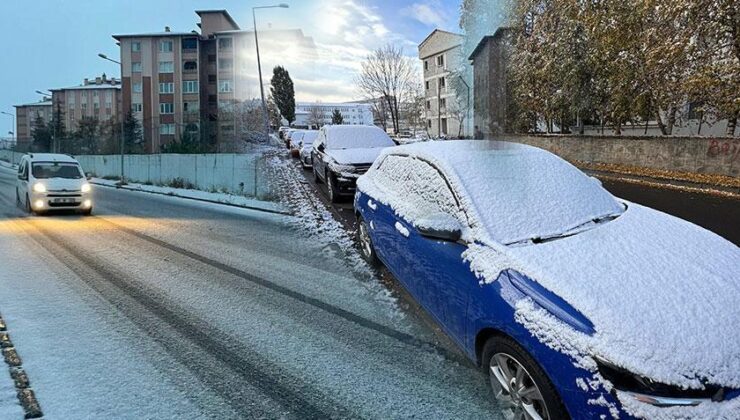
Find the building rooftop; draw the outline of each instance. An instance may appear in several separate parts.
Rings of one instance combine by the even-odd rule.
[[[118,83],[114,85],[108,84],[96,84],[80,85],[67,87],[50,89],[51,92],[66,90],[84,90],[107,89],[121,89],[121,85],[122,84]]]
[[[122,34],[112,35],[113,39],[119,40],[122,38],[134,38],[157,37],[168,37],[191,36],[199,36],[200,34],[195,31],[189,32],[179,32],[163,31],[161,32],[138,33],[134,34]]]
[[[225,9],[208,9],[206,10],[196,10],[195,12],[198,16],[202,18],[202,14],[210,14],[215,13],[222,14],[234,27],[239,28],[239,26]]]
[[[45,100],[47,101],[42,101],[33,103],[29,103],[25,104],[14,105],[14,107],[18,107],[37,106],[52,106],[52,101],[50,100]]]
[[[463,35],[456,33],[443,30],[439,29],[434,29],[426,38],[419,43],[418,47],[419,49],[434,35],[438,33],[443,33],[455,36],[460,38],[462,43],[462,41]]]
[[[476,56],[480,53],[480,50],[484,47],[488,40],[500,37],[506,32],[512,28],[506,27],[499,27],[494,33],[493,35],[487,35],[481,38],[480,42],[476,46],[468,58],[468,60],[474,60]]]

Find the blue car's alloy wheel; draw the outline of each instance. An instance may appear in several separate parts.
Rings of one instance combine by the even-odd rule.
[[[366,261],[372,265],[378,265],[378,260],[369,233],[369,228],[366,222],[361,218],[359,220],[359,227],[357,233],[361,251],[361,255]]]
[[[494,395],[507,419],[524,420],[548,420],[565,419],[569,417],[557,393],[551,383],[537,363],[532,358],[520,345],[510,338],[497,336],[490,339],[485,345],[483,353],[483,363],[486,368]]]

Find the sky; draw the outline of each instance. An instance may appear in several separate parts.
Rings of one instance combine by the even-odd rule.
[[[287,0],[265,1],[144,0],[1,0],[0,5],[0,27],[7,36],[0,46],[0,111],[15,113],[13,105],[34,102],[42,98],[35,91],[77,85],[84,79],[105,73],[111,78],[121,75],[118,65],[101,59],[96,54],[103,53],[118,60],[120,52],[111,35],[160,31],[167,25],[175,32],[197,30],[198,17],[193,11],[201,9],[226,9],[243,29],[252,29],[251,7],[286,2],[291,7],[258,10],[257,30],[299,29],[315,46],[315,51],[261,51],[263,58],[263,78],[270,79],[272,65],[283,64],[294,79],[297,101],[348,101],[362,98],[353,82],[363,59],[374,49],[390,43],[403,48],[405,54],[416,57],[418,44],[435,28],[459,32],[459,0]],[[11,117],[0,115],[0,138],[12,124]]]

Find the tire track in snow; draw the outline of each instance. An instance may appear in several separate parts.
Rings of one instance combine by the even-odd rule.
[[[447,360],[459,363],[463,366],[470,366],[470,361],[445,348],[433,343],[419,339],[409,334],[394,329],[371,320],[344,309],[277,284],[239,269],[201,255],[110,221],[100,217],[93,216],[98,220],[115,228],[143,240],[217,269],[275,292],[349,321],[362,327],[422,350],[442,355]]]
[[[123,302],[120,294],[132,300],[186,340],[217,360],[263,394],[288,411],[277,417],[322,418],[354,418],[358,415],[333,401],[319,391],[286,373],[272,363],[256,354],[228,335],[217,330],[204,328],[204,323],[184,311],[175,304],[169,302],[162,296],[140,284],[135,284],[81,250],[69,245],[60,237],[25,220],[19,222],[35,231],[27,232],[37,243],[74,272],[93,289],[167,349],[169,354],[203,378],[204,382],[223,398],[238,412],[249,418],[272,418],[277,414],[258,406],[243,394],[240,386],[227,378],[218,377],[205,365],[194,365],[192,358],[183,353],[181,343],[173,342],[159,331],[157,326],[136,310]],[[113,286],[118,292],[112,292],[105,286]],[[90,269],[94,275],[85,270]]]

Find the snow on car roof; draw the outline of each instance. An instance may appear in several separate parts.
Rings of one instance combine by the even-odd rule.
[[[385,147],[394,146],[395,144],[383,130],[374,126],[348,125],[332,125],[321,128],[326,131],[327,140],[326,145],[327,149],[341,149],[362,148]]]
[[[624,207],[595,181],[564,160],[544,150],[521,144],[496,141],[458,141],[420,142],[387,149],[383,154],[402,154],[414,156],[429,161],[442,169],[459,198],[463,207],[477,230],[476,240],[491,239],[502,244],[556,235],[600,217],[621,212]]]
[[[74,158],[68,155],[61,154],[43,153],[34,153],[29,155],[31,162],[54,162],[75,163],[79,163]]]

